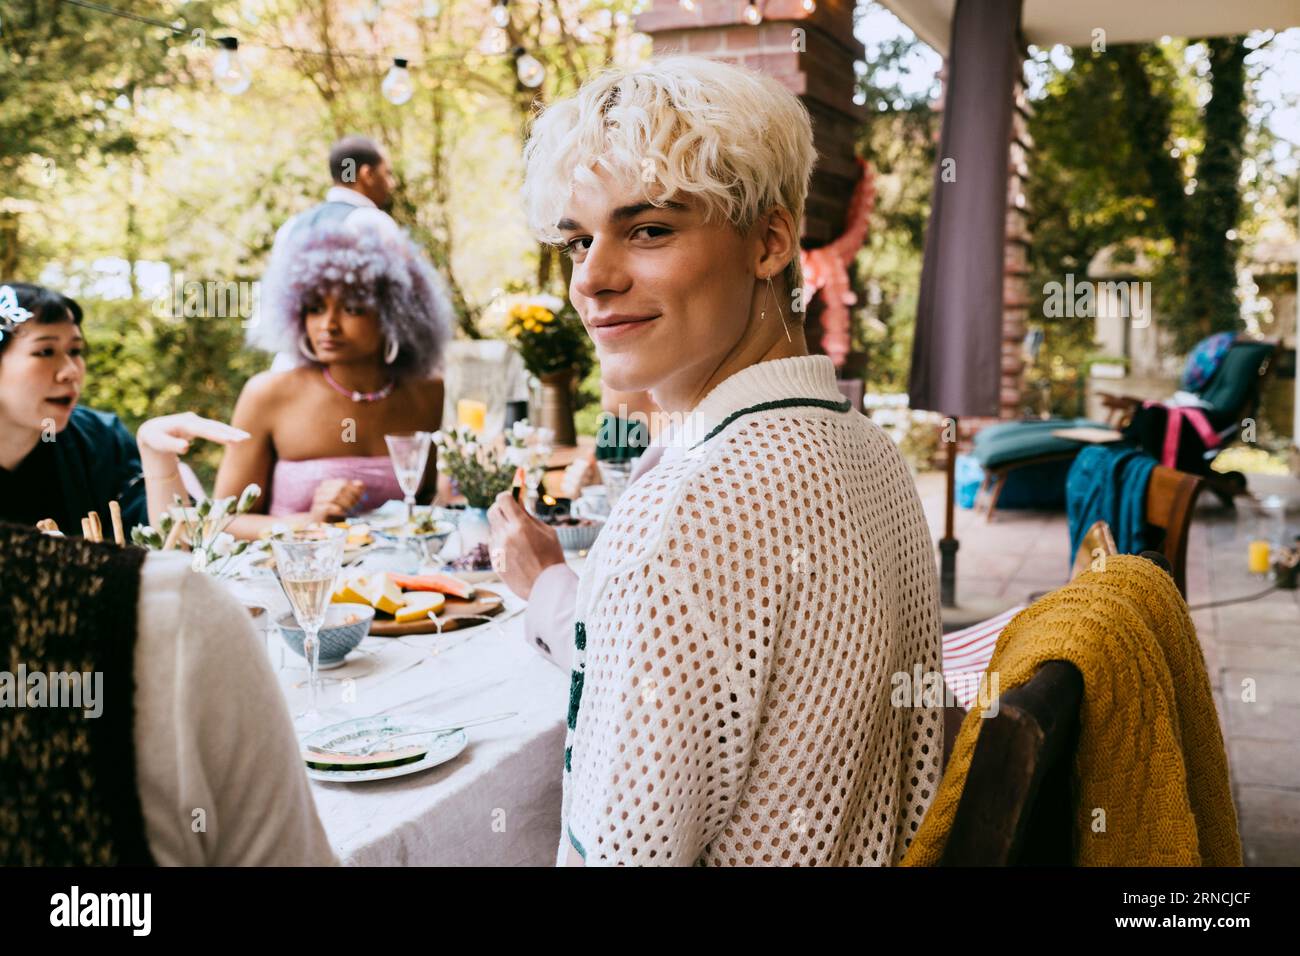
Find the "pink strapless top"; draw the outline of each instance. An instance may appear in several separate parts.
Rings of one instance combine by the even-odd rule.
[[[389,456],[368,457],[335,457],[294,461],[280,460],[275,463],[271,480],[269,515],[280,516],[309,511],[317,485],[328,479],[359,480],[365,485],[364,494],[352,513],[360,513],[378,508],[390,499],[402,499],[403,495],[395,476]]]

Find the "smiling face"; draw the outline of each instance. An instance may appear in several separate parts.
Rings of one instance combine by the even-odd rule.
[[[29,431],[40,431],[52,425],[57,432],[65,428],[75,407],[85,379],[84,341],[79,326],[70,319],[64,322],[45,323],[30,320],[6,336],[5,348],[0,357],[0,420],[9,427]]]
[[[305,306],[304,325],[314,353],[322,364],[340,363],[351,364],[382,361],[384,341],[378,318],[371,309],[357,302],[344,290],[309,298]]]
[[[728,223],[706,223],[703,210],[690,200],[661,207],[629,200],[629,192],[602,170],[595,184],[574,192],[558,225],[566,253],[574,260],[569,296],[595,344],[605,385],[620,391],[653,390],[661,407],[690,405],[749,334],[757,268],[764,255],[764,244],[756,229],[744,236]]]

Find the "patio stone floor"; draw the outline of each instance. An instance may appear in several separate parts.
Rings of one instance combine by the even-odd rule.
[[[1196,611],[1192,615],[1204,653],[1227,749],[1246,865],[1300,865],[1300,590],[1277,591],[1252,601]],[[1070,555],[1065,513],[1001,510],[989,524],[981,514],[957,508],[957,594],[959,610],[977,610],[979,618],[1026,601],[1029,595],[1059,586],[1067,581]],[[1235,511],[1223,508],[1211,494],[1201,495],[1189,538],[1187,575],[1188,599],[1191,606],[1258,594],[1269,582],[1246,571],[1247,543],[1257,529],[1249,504],[1241,503]],[[917,484],[935,541],[942,535],[944,479],[940,472],[918,475]],[[1300,531],[1300,480],[1251,475],[1251,490],[1259,493],[1282,492],[1292,500],[1287,529],[1292,536]]]

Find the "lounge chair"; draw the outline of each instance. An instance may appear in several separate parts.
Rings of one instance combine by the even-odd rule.
[[[1098,421],[1082,418],[1009,422],[988,427],[975,436],[972,453],[986,473],[977,501],[988,492],[987,516],[991,520],[1009,473],[1026,467],[1072,460],[1086,443],[1052,435],[1055,430],[1081,426],[1122,429],[1130,423],[1134,413],[1143,403],[1139,398],[1102,393],[1100,397],[1108,411],[1108,420]],[[1262,380],[1271,367],[1278,344],[1270,341],[1239,340],[1227,351],[1219,368],[1197,395],[1204,404],[1203,411],[1221,440],[1215,448],[1208,449],[1193,471],[1229,507],[1234,496],[1245,492],[1245,479],[1239,472],[1224,474],[1211,470],[1213,459],[1239,436],[1243,420],[1253,417],[1258,407]]]

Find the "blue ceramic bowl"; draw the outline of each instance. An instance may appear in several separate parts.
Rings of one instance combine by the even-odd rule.
[[[352,603],[329,604],[324,625],[319,632],[320,648],[318,667],[323,669],[342,665],[348,653],[355,649],[367,635],[374,617],[374,609],[368,605]],[[303,634],[291,612],[278,619],[277,624],[288,647],[300,656],[305,656],[303,652]],[[357,618],[351,623],[343,623],[352,617]]]
[[[592,524],[586,525],[568,526],[562,525],[554,527],[563,550],[572,552],[591,549],[604,526],[604,520],[592,518]]]

